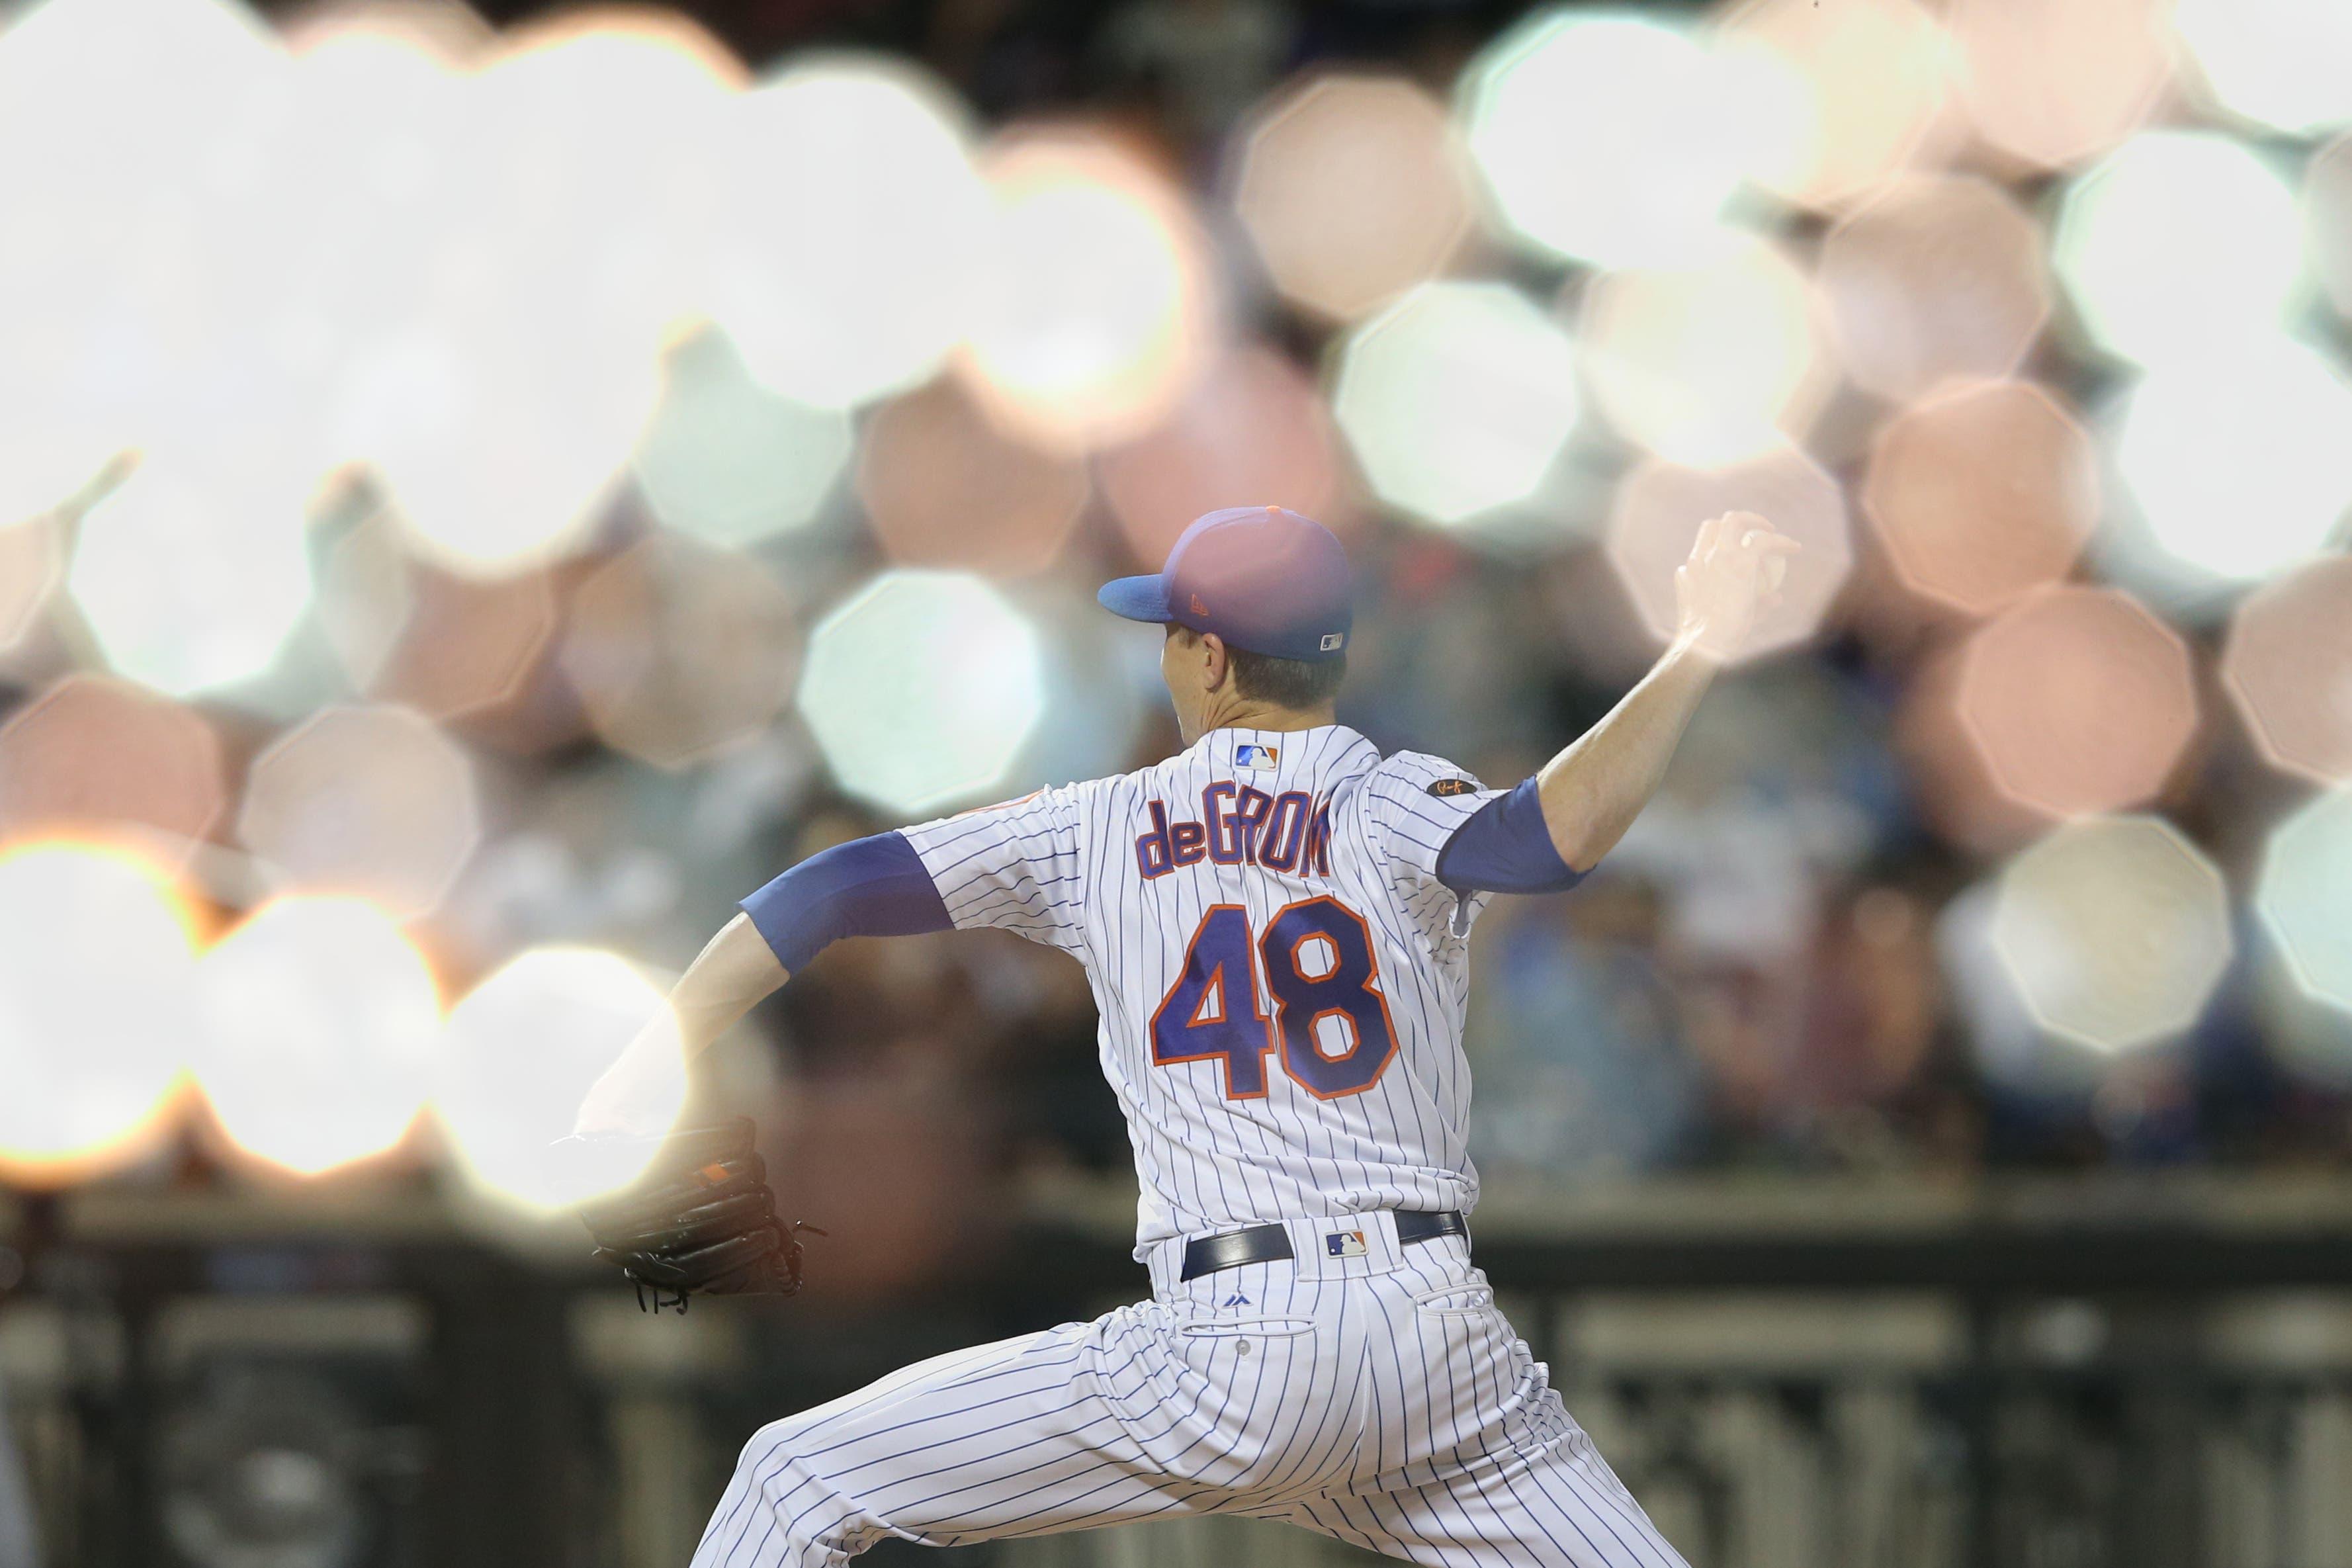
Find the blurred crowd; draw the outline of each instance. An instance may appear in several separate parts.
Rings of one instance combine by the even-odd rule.
[[[2247,109],[2242,57],[2153,44],[2168,5],[1841,0],[1601,14],[1403,0],[718,0],[695,14],[752,71],[877,49],[916,62],[991,129],[1017,127],[991,178],[1108,203],[1083,270],[1047,280],[1125,331],[1118,289],[1171,256],[1168,312],[1090,370],[1093,340],[993,324],[877,371],[856,359],[935,303],[908,293],[842,336],[739,304],[665,345],[663,396],[617,487],[493,549],[481,529],[544,496],[413,419],[365,422],[450,369],[430,357],[353,360],[354,427],[386,447],[313,493],[285,621],[253,654],[171,596],[218,563],[146,546],[173,524],[171,453],[110,468],[0,537],[0,830],[133,842],[173,879],[203,949],[270,894],[360,890],[429,964],[445,1007],[530,949],[589,947],[674,972],[755,886],[828,843],[1057,780],[1137,766],[1174,748],[1150,637],[1093,612],[1092,585],[1157,553],[1193,510],[1275,499],[1319,514],[1348,536],[1363,596],[1342,718],[1386,748],[1435,751],[1507,785],[1606,711],[1654,651],[1658,592],[1703,510],[1753,504],[1808,542],[1801,604],[1709,699],[1652,810],[1572,895],[1496,901],[1474,944],[1475,1152],[1491,1179],[1540,1184],[1722,1168],[1946,1174],[1996,1167],[2344,1163],[2352,1143],[2352,585],[2340,551],[2352,405],[2339,366],[2352,326],[2352,101]],[[1005,937],[967,934],[839,946],[760,1013],[698,1094],[764,1111],[810,1205],[859,1233],[874,1288],[982,1240],[975,1194],[1127,1165],[1078,967]],[[1545,163],[1605,166],[1613,152],[1528,141],[1552,106],[1577,130],[1578,19],[1599,15],[1633,65],[1691,27],[1747,28],[1822,96],[1812,163],[1725,181],[1729,241],[1660,261],[1685,214],[1584,236],[1618,191],[1604,170],[1544,188]],[[236,1121],[235,1052],[215,1047],[164,1168],[331,1167]],[[285,33],[415,15],[462,54],[489,35],[453,5],[274,12]],[[2310,216],[2309,259],[2268,276],[2272,189]],[[47,1182],[89,1168],[0,1112],[0,1144]],[[836,233],[815,220],[768,237],[821,285]],[[1624,156],[1669,209],[1686,151],[1645,143]],[[265,613],[266,574],[221,568],[212,602]],[[2026,68],[2044,45],[2084,71],[2054,93]],[[858,66],[842,79],[844,115],[888,98]],[[1344,255],[1283,218],[1346,220]],[[2147,181],[2175,191],[2187,216],[2132,205]],[[814,204],[841,195],[802,170],[781,187]],[[486,423],[517,405],[485,362]],[[2285,302],[2241,321],[2231,288]],[[857,268],[887,226],[842,241]],[[472,251],[435,279],[462,294]]]

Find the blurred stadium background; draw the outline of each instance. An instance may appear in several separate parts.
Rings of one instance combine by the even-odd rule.
[[[1077,969],[1046,951],[975,936],[842,947],[757,1017],[697,1095],[761,1115],[798,1211],[828,1229],[803,1300],[643,1322],[561,1211],[628,1173],[551,1165],[543,1144],[736,898],[826,842],[1164,753],[1154,638],[1095,613],[1090,592],[1213,505],[1281,501],[1348,535],[1368,600],[1345,719],[1511,780],[1602,711],[1657,647],[1675,565],[1706,512],[1760,509],[1808,545],[1761,658],[1712,697],[1659,802],[1583,890],[1496,909],[1476,944],[1481,1254],[1582,1418],[1696,1567],[2344,1568],[2352,1553],[2352,8],[2336,0],[1808,0],[1527,11],[1485,0],[722,0],[682,12],[389,3],[247,10],[226,0],[47,0],[0,12],[0,1563],[257,1568],[681,1563],[742,1436],[911,1358],[1131,1297],[1131,1178]],[[1210,1521],[945,1554],[1008,1568],[1340,1562],[1318,1541]]]

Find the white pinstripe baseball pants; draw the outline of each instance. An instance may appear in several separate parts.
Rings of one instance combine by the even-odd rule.
[[[695,1555],[693,1568],[806,1568],[842,1563],[887,1535],[940,1547],[1189,1513],[1230,1512],[1288,1521],[1412,1562],[1449,1568],[1686,1568],[1592,1447],[1500,1312],[1459,1237],[1398,1247],[1389,1215],[1290,1222],[1297,1261],[1244,1266],[1179,1284],[1181,1241],[1160,1243],[1150,1258],[1155,1299],[1099,1318],[938,1358],[761,1430],[747,1447]],[[1361,1231],[1362,1256],[1333,1257],[1328,1237]]]

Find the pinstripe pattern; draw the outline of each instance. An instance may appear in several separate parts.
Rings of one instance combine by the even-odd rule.
[[[805,1568],[842,1563],[888,1535],[935,1546],[1089,1528],[1177,1513],[1233,1512],[1285,1521],[1419,1563],[1560,1568],[1685,1568],[1565,1410],[1455,1237],[1399,1248],[1388,1215],[1290,1222],[1299,1262],[1252,1265],[1179,1285],[1172,1278],[1181,1241],[1153,1247],[1154,1299],[1100,1318],[922,1363],[850,1397],[771,1425],[751,1440],[694,1558],[695,1568]],[[1331,1227],[1364,1230],[1368,1254],[1339,1260],[1319,1256]]]
[[[1465,1138],[1470,1084],[1461,1048],[1467,936],[1483,898],[1463,903],[1434,879],[1436,857],[1454,830],[1497,791],[1432,795],[1432,783],[1465,776],[1441,758],[1381,755],[1352,730],[1332,726],[1291,734],[1220,730],[1160,766],[905,830],[959,927],[1000,926],[1079,955],[1101,1012],[1100,1060],[1126,1113],[1142,1185],[1137,1256],[1152,1272],[1153,1299],[1096,1319],[937,1359],[763,1429],[746,1448],[694,1559],[696,1568],[794,1568],[842,1563],[889,1535],[939,1546],[1099,1526],[1171,1513],[1231,1511],[1287,1521],[1419,1563],[1556,1568],[1685,1568],[1600,1458],[1500,1312],[1458,1237],[1399,1247],[1391,1210],[1471,1208],[1478,1189]],[[1331,897],[1363,921],[1395,1052],[1369,1084],[1322,1096],[1307,1087],[1318,1064],[1267,1066],[1262,1096],[1228,1098],[1230,1062],[1219,1057],[1154,1061],[1150,1027],[1213,905],[1238,906],[1262,934],[1287,905]],[[1211,821],[1218,785],[1307,795],[1329,815],[1328,859],[1272,869],[1244,853],[1150,871],[1136,846],[1155,822]],[[1179,1281],[1185,1237],[1273,1221],[1290,1227],[1296,1259]],[[1361,1255],[1331,1257],[1327,1239],[1356,1231]],[[1223,995],[1218,1008],[1246,1018],[1246,998]],[[1247,983],[1266,993],[1261,955]]]
[[[1142,1189],[1138,1244],[1282,1218],[1392,1207],[1470,1209],[1478,1191],[1465,1141],[1470,1082],[1460,1043],[1466,1004],[1466,934],[1483,897],[1464,907],[1434,877],[1436,857],[1453,830],[1499,791],[1432,796],[1431,782],[1468,775],[1444,760],[1406,752],[1386,759],[1360,733],[1338,725],[1298,732],[1217,730],[1170,761],[1129,775],[1040,792],[1025,800],[907,829],[958,927],[999,926],[1076,953],[1087,963],[1100,1016],[1100,1061],[1126,1114]],[[1399,1040],[1398,1056],[1368,1091],[1321,1100],[1276,1068],[1263,1100],[1227,1100],[1220,1061],[1153,1065],[1148,1024],[1183,967],[1189,942],[1211,905],[1242,905],[1259,931],[1285,904],[1327,893],[1364,918],[1373,936],[1381,992]],[[1201,862],[1154,879],[1142,875],[1134,849],[1155,800],[1176,820],[1202,818],[1203,791],[1223,781],[1274,795],[1298,791],[1329,805],[1328,872]],[[1236,748],[1272,750],[1274,768],[1236,767]]]

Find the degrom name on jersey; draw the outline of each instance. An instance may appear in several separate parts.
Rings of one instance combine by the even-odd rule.
[[[1127,1116],[1142,1189],[1139,1247],[1166,1237],[1299,1215],[1386,1208],[1467,1209],[1477,1191],[1465,1136],[1469,1081],[1462,1053],[1467,929],[1482,895],[1465,903],[1435,879],[1436,856],[1454,828],[1494,796],[1449,762],[1407,752],[1385,759],[1361,734],[1335,725],[1301,732],[1215,730],[1168,762],[1124,776],[1043,791],[1025,799],[905,830],[959,927],[999,926],[1081,955],[1100,1011],[1100,1061]]]

